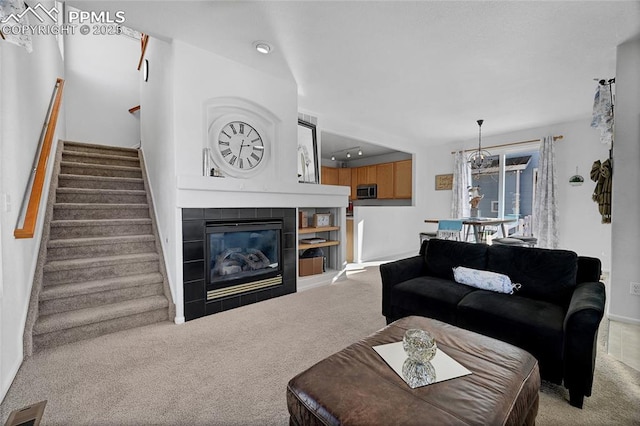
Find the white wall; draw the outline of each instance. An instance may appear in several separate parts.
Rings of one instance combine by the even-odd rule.
[[[245,201],[255,198],[255,193],[240,194],[243,189],[258,185],[259,189],[295,185],[297,181],[296,152],[297,148],[297,86],[292,79],[280,79],[212,53],[175,40],[171,44],[151,38],[146,56],[150,63],[149,81],[141,84],[141,129],[142,146],[155,205],[159,231],[162,241],[172,293],[176,304],[176,322],[183,322],[181,217],[180,208],[193,206],[181,200],[199,198],[199,206],[216,207],[229,205],[226,191],[233,189],[238,193],[230,194]],[[230,177],[215,181],[223,192],[215,193],[215,189],[192,193],[191,186],[180,191],[188,194],[180,198],[176,185],[178,177],[195,180],[197,186],[202,175],[202,149],[207,146],[208,129],[206,106],[214,98],[237,99],[251,103],[271,112],[279,123],[272,142],[274,146],[269,168],[253,179],[237,179]],[[206,178],[208,182],[215,178]],[[273,206],[279,206],[275,200]]]
[[[126,147],[137,147],[140,142],[140,122],[137,114],[128,113],[129,109],[140,104],[139,73],[137,69],[140,53],[140,41],[121,35],[82,35],[76,30],[76,34],[65,37],[65,71],[68,78],[67,93],[67,138],[74,141]]]
[[[617,51],[615,125],[613,175],[613,194],[612,217],[613,237],[612,242],[613,262],[611,274],[611,291],[609,303],[609,317],[616,320],[640,324],[640,296],[629,294],[630,282],[640,282],[640,227],[638,223],[640,216],[640,46],[640,39],[619,45]]]
[[[599,132],[590,127],[590,116],[580,120],[494,136],[483,136],[483,146],[489,146],[539,138],[551,134],[564,136],[563,140],[556,142],[556,159],[559,172],[559,243],[561,248],[573,250],[582,255],[601,258],[604,270],[611,270],[611,225],[601,224],[596,203],[590,198],[596,183],[589,180],[589,172],[594,161],[607,159],[608,147],[599,143]],[[356,225],[364,226],[364,234],[360,235],[362,247],[360,260],[364,261],[394,257],[399,254],[417,252],[419,242],[418,233],[422,231],[435,231],[435,225],[423,223],[425,218],[449,218],[452,191],[435,191],[435,175],[453,172],[453,160],[452,149],[471,148],[477,143],[476,139],[463,142],[417,149],[409,141],[402,146],[398,144],[398,149],[414,153],[414,207],[355,207]],[[576,165],[587,182],[581,187],[569,186],[568,180],[575,172]]]
[[[418,239],[418,233],[424,229],[424,221],[429,200],[425,197],[422,189],[426,184],[427,175],[430,168],[429,161],[431,151],[426,149],[416,141],[399,139],[396,135],[392,136],[379,131],[358,126],[353,123],[343,121],[334,117],[319,115],[318,123],[322,130],[344,135],[357,139],[380,145],[385,145],[385,141],[393,141],[393,148],[413,155],[413,204],[409,206],[354,206],[354,260],[361,262],[375,260],[388,259],[409,253],[417,253],[419,248]]]
[[[156,38],[150,39],[145,57],[149,62],[149,76],[147,82],[143,82],[140,74],[140,110],[142,150],[153,199],[159,234],[165,258],[168,277],[174,301],[178,299],[176,293],[182,288],[176,288],[176,268],[175,253],[182,244],[175,239],[177,210],[176,205],[176,144],[174,136],[174,119],[173,96],[174,90],[172,45]],[[175,307],[181,311],[178,317],[182,316],[182,305]]]
[[[214,98],[226,97],[243,99],[253,103],[271,112],[280,121],[273,145],[271,167],[250,181],[297,183],[297,85],[292,78],[278,78],[212,53],[174,40],[174,81],[175,137],[178,145],[177,160],[177,175],[202,175],[202,150],[207,144],[207,127],[210,123],[205,123],[204,104]],[[237,179],[227,177],[226,181],[231,183]]]
[[[558,171],[558,193],[559,227],[558,225],[559,248],[572,250],[581,255],[600,258],[604,270],[611,270],[611,224],[601,224],[601,217],[598,212],[597,204],[590,198],[596,183],[590,180],[589,175],[593,161],[608,159],[608,147],[599,142],[599,131],[590,127],[591,116],[579,120],[530,129],[500,135],[486,136],[483,132],[482,143],[483,147],[536,139],[551,135],[563,135],[563,139],[555,142],[556,164]],[[437,207],[430,203],[429,216],[444,215],[449,216],[452,191],[435,191],[434,174],[453,173],[453,156],[450,151],[461,148],[468,149],[477,146],[477,139],[451,144],[436,157],[432,157],[433,171],[426,187],[429,199],[434,197],[438,204],[443,202],[446,196],[447,202]],[[577,166],[585,181],[583,186],[570,186],[568,180],[574,174]],[[498,153],[494,148],[491,153]]]
[[[13,234],[21,203],[39,141],[40,134],[56,79],[65,75],[55,38],[51,36],[33,38],[33,51],[30,55],[26,50],[6,42],[0,42],[0,153],[0,196],[9,195],[12,207],[0,211],[2,270],[2,288],[0,292],[0,399],[4,397],[23,359],[23,334],[42,230],[42,222],[47,202],[49,178],[45,183],[36,234],[32,239],[14,239]],[[64,136],[64,110],[60,115],[52,152],[55,152],[57,139]],[[53,164],[51,160],[48,165],[49,173]],[[63,107],[67,101],[63,97]]]

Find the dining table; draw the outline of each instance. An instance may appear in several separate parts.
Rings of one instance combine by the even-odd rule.
[[[465,241],[468,240],[469,233],[468,229],[473,229],[475,240],[475,242],[482,242],[481,236],[484,231],[486,226],[495,226],[500,225],[503,238],[508,236],[508,228],[507,224],[516,222],[518,219],[510,218],[497,218],[469,217],[465,218],[453,219],[456,220],[461,220],[463,225],[467,227],[467,231],[465,234]],[[445,219],[425,219],[424,223],[439,223],[440,220],[451,220],[451,218]]]

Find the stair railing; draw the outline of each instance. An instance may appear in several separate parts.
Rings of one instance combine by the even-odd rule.
[[[40,135],[38,149],[35,154],[32,169],[22,202],[14,233],[14,237],[18,239],[27,238],[33,238],[35,231],[41,198],[45,181],[47,165],[52,143],[54,136],[61,103],[64,84],[64,80],[58,77],[51,98],[41,134]],[[25,204],[27,200],[28,195],[28,202],[25,213]],[[20,224],[24,217],[24,221],[21,227]]]
[[[141,69],[146,51],[148,43],[149,37],[147,34],[143,34],[141,38],[141,53],[138,64],[137,68],[138,72]]]

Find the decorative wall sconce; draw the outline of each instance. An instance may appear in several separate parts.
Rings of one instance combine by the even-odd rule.
[[[575,186],[579,186],[583,184],[584,183],[584,179],[583,176],[580,175],[578,171],[578,167],[576,165],[576,174],[570,177],[569,180],[570,185]]]

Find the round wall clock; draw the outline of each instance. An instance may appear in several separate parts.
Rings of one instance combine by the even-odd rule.
[[[227,119],[218,122],[211,128],[210,141],[216,164],[222,171],[231,176],[238,177],[249,177],[255,175],[264,165],[267,159],[268,141],[266,133],[259,130],[258,126],[251,124],[245,119]]]

